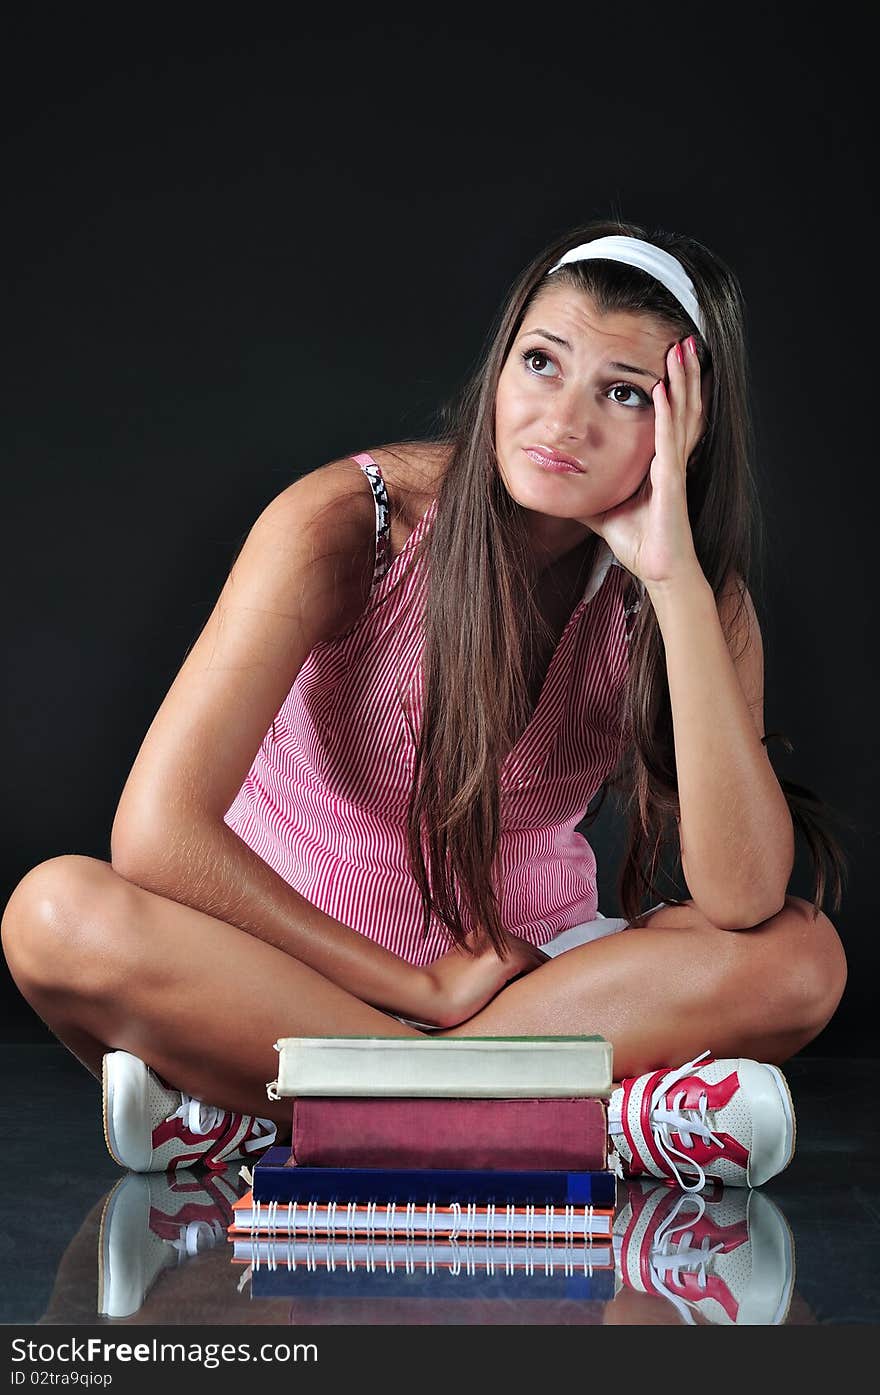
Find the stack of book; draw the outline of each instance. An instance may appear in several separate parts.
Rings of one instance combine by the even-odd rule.
[[[444,1298],[453,1295],[511,1296],[525,1285],[534,1296],[608,1298],[615,1287],[612,1239],[616,1163],[609,1151],[606,1104],[612,1085],[612,1046],[601,1038],[581,1036],[421,1038],[361,1037],[284,1038],[278,1042],[279,1076],[269,1087],[270,1098],[292,1098],[291,1146],[270,1148],[253,1167],[250,1190],[235,1203],[230,1235],[234,1261],[247,1264],[252,1296],[374,1296],[383,1284],[398,1296]]]

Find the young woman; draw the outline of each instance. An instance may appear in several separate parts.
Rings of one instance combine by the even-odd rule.
[[[811,1040],[833,1016],[846,980],[841,941],[821,907],[825,883],[819,847],[832,859],[838,909],[843,858],[816,798],[777,779],[765,748],[761,633],[749,587],[756,529],[741,293],[733,273],[698,241],[604,221],[575,229],[536,256],[511,289],[487,353],[437,440],[360,452],[308,473],[272,500],[252,527],[212,613],[147,733],[115,814],[110,862],[58,856],[27,873],[2,918],[5,954],[22,993],[57,1035],[103,1081],[107,1142],[118,1161],[140,1171],[259,1152],[289,1118],[288,1102],[266,1105],[277,1036],[347,1033],[478,1035],[599,1032],[612,1041],[617,1079],[608,1122],[630,1172],[756,1184],[788,1163],[795,1123],[780,1064]],[[603,918],[597,904],[595,855],[576,829],[597,793],[612,788],[629,804],[629,845],[619,883],[622,919]],[[795,821],[808,838],[817,876],[814,904],[786,894],[793,866]],[[672,837],[691,898],[657,903],[657,858]]]

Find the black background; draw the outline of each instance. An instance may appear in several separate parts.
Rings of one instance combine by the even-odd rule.
[[[499,304],[524,263],[573,223],[612,215],[687,232],[710,245],[735,268],[746,295],[760,486],[771,548],[758,605],[765,640],[766,730],[784,730],[796,749],[773,755],[778,772],[814,789],[858,824],[844,835],[852,870],[837,922],[850,958],[850,983],[837,1017],[811,1050],[875,1055],[876,916],[869,875],[877,860],[873,574],[876,560],[875,216],[869,179],[868,58],[842,12],[834,27],[813,27],[778,10],[706,23],[706,8],[680,5],[639,11],[582,6],[574,15],[551,9],[476,27],[473,16],[343,29],[337,14],[286,34],[77,27],[8,32],[3,68],[4,318],[5,689],[2,902],[36,863],[71,851],[107,859],[114,810],[146,729],[213,606],[240,543],[263,506],[296,476],[340,455],[432,431],[437,408],[476,362]],[[621,840],[606,810],[589,833],[600,864],[600,906],[611,915]],[[4,972],[6,1040],[50,1039]],[[801,840],[791,893],[812,894]]]

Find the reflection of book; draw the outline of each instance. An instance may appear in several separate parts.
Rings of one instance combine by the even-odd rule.
[[[354,1162],[363,1167],[504,1169],[511,1168],[606,1170],[609,1145],[605,1101],[596,1097],[496,1099],[490,1098],[445,1098],[329,1097],[307,1096],[293,1100],[291,1153],[296,1165],[347,1167]]]
[[[399,1300],[488,1299],[590,1299],[609,1300],[614,1297],[615,1281],[613,1250],[609,1244],[567,1246],[498,1242],[399,1241],[347,1242],[343,1239],[281,1240],[252,1236],[235,1238],[233,1260],[253,1266],[249,1276],[251,1297],[337,1298],[349,1301],[387,1298]]]
[[[256,1201],[282,1203],[336,1200],[343,1209],[346,1202],[404,1203],[448,1203],[560,1205],[613,1208],[616,1200],[616,1182],[613,1173],[601,1170],[324,1167],[305,1167],[291,1163],[291,1156],[286,1146],[274,1146],[253,1167],[252,1194]]]
[[[366,1327],[411,1325],[440,1326],[551,1326],[602,1325],[609,1298],[610,1270],[593,1274],[589,1295],[569,1296],[565,1293],[540,1295],[544,1301],[529,1301],[534,1293],[495,1291],[487,1296],[474,1291],[466,1303],[448,1295],[426,1303],[420,1298],[387,1291],[377,1298],[367,1295],[348,1297],[326,1295],[313,1300],[306,1295],[305,1287],[283,1297],[288,1301],[286,1321],[290,1326],[362,1326]]]
[[[368,1036],[280,1038],[274,1045],[279,1054],[278,1078],[267,1087],[270,1098],[311,1095],[328,1096],[448,1096],[459,1097],[610,1096],[612,1081],[612,1045],[599,1036],[573,1036],[418,1038]]]
[[[390,1174],[376,1171],[376,1183],[364,1183],[340,1200],[330,1200],[334,1189],[329,1187],[320,1200],[314,1198],[314,1183],[304,1190],[307,1200],[259,1202],[250,1190],[234,1203],[230,1237],[253,1233],[270,1236],[316,1236],[325,1234],[343,1239],[365,1236],[469,1240],[489,1234],[509,1242],[521,1237],[532,1243],[552,1238],[568,1244],[609,1238],[612,1230],[613,1210],[564,1200],[569,1174],[542,1174],[562,1180],[558,1188],[548,1187],[544,1195],[555,1189],[557,1200],[526,1201],[524,1195],[542,1196],[536,1188],[522,1188],[516,1201],[503,1198],[518,1195],[513,1187],[498,1188],[496,1201],[467,1200],[468,1192],[460,1191],[461,1201],[432,1202],[429,1187],[421,1191],[422,1201],[391,1199],[391,1188],[380,1181]],[[368,1199],[371,1188],[375,1196],[384,1192],[383,1200]],[[516,1177],[516,1174],[482,1174],[497,1177]]]

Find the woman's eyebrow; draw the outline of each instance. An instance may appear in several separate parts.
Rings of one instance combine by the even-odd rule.
[[[529,334],[540,334],[571,352],[572,348],[571,344],[566,340],[545,329],[536,326],[523,331],[520,337],[524,337]]]
[[[654,380],[658,378],[657,374],[639,367],[621,362],[614,361],[608,365],[613,369],[628,373],[634,376],[642,376]],[[658,376],[662,377],[662,374]]]
[[[654,380],[663,376],[640,367],[617,361],[613,361],[608,365],[611,369]],[[572,353],[572,345],[566,340],[543,328],[536,326],[524,331],[520,337],[530,334],[540,334]]]

